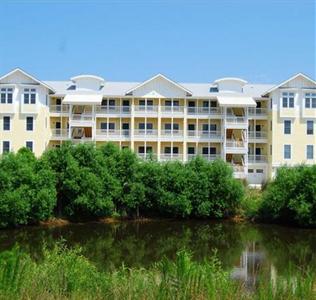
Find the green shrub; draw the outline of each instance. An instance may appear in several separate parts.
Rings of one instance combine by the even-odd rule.
[[[275,180],[268,185],[263,195],[263,201],[260,210],[261,219],[272,221],[298,224],[302,226],[316,226],[316,165],[312,166],[301,165],[296,167],[281,167],[278,171]]]

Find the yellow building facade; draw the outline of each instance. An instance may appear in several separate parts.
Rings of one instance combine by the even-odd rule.
[[[298,74],[280,84],[251,84],[239,78],[222,78],[210,83],[178,83],[160,74],[142,82],[109,82],[98,76],[88,75],[75,76],[68,81],[41,81],[20,69],[16,69],[0,77],[0,153],[17,150],[22,147],[29,147],[38,157],[49,147],[57,147],[67,140],[71,140],[75,143],[92,142],[98,145],[111,141],[122,147],[130,148],[143,158],[155,156],[159,161],[179,160],[185,162],[198,155],[210,161],[221,158],[233,165],[235,177],[247,179],[250,184],[260,184],[274,175],[278,167],[285,164],[293,165],[301,163],[311,164],[316,162],[314,151],[316,146],[315,130],[316,112],[316,84],[314,80],[302,74]]]

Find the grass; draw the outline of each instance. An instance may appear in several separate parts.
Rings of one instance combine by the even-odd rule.
[[[231,280],[229,273],[223,270],[219,261],[215,256],[202,263],[193,262],[189,253],[185,251],[178,252],[175,261],[164,259],[147,269],[141,268],[130,269],[123,266],[114,272],[99,272],[96,267],[80,254],[80,250],[69,249],[59,246],[52,250],[45,250],[44,258],[40,261],[35,262],[26,254],[17,249],[2,253],[0,257],[0,299],[315,299],[315,292],[312,287],[316,279],[311,273],[301,278],[295,277],[279,278],[276,282],[260,286],[254,293],[247,291],[242,284]]]

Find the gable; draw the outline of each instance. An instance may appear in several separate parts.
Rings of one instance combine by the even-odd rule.
[[[18,70],[14,72],[10,72],[7,76],[3,76],[1,80],[0,81],[1,83],[18,84],[37,84],[39,83],[24,74],[20,71]]]
[[[314,83],[302,76],[298,76],[293,79],[289,81],[281,87],[284,88],[312,88],[316,86],[315,83]]]
[[[127,91],[126,94],[136,96],[134,97],[163,98],[177,98],[186,97],[188,94],[191,95],[190,91],[186,90],[185,88],[165,77],[160,74],[156,76]]]

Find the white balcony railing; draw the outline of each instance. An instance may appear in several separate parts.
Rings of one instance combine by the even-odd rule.
[[[130,137],[130,130],[116,130],[108,129],[110,130],[104,129],[96,129],[96,137],[99,138],[111,137],[114,138],[126,138]]]
[[[69,105],[63,104],[65,105],[50,105],[50,112],[53,113],[69,113]]]
[[[184,106],[161,106],[161,112],[164,113],[183,113],[184,111]]]
[[[161,153],[160,156],[160,160],[164,161],[177,160],[182,160],[183,158],[183,154],[181,153]]]
[[[84,113],[80,114],[72,114],[71,116],[71,120],[76,121],[92,121],[93,117],[92,114]]]
[[[249,108],[248,112],[249,116],[266,116],[267,114],[267,108]]]
[[[161,130],[161,136],[164,137],[183,137],[183,131],[181,130],[171,130],[163,129],[165,130]]]
[[[249,131],[248,134],[248,138],[251,139],[267,139],[267,132],[265,131]]]
[[[213,161],[222,157],[221,156],[220,154],[188,154],[188,160],[190,160],[198,156],[199,156],[209,161]]]
[[[192,115],[196,114],[200,114],[215,115],[221,114],[221,109],[218,107],[200,107],[196,106],[198,107],[189,107],[187,108],[188,112],[188,114]]]
[[[69,130],[67,129],[59,129],[53,128],[52,131],[52,137],[59,138],[68,138],[69,132]]]
[[[145,136],[143,137],[150,136],[157,136],[158,134],[158,130],[154,129],[135,129],[134,132],[134,136]]]
[[[229,116],[229,114],[226,118],[227,125],[228,124],[235,124],[240,125],[238,124],[242,125],[247,123],[247,119],[246,117],[234,116]]]
[[[187,136],[192,138],[207,139],[220,139],[221,137],[221,131],[204,131],[188,130],[187,132]]]
[[[265,155],[255,155],[249,154],[248,157],[248,163],[266,163],[267,161],[267,156]]]
[[[143,112],[147,113],[151,113],[158,112],[158,106],[154,105],[146,105],[148,106],[140,105],[136,105],[134,108],[135,112],[138,113],[143,113]]]
[[[232,140],[227,140],[226,143],[226,147],[229,148],[244,148],[245,146],[245,145],[244,141],[239,140],[241,141],[234,140],[230,139]]]
[[[96,108],[96,114],[130,114],[131,110],[130,106],[109,106],[97,105]]]

